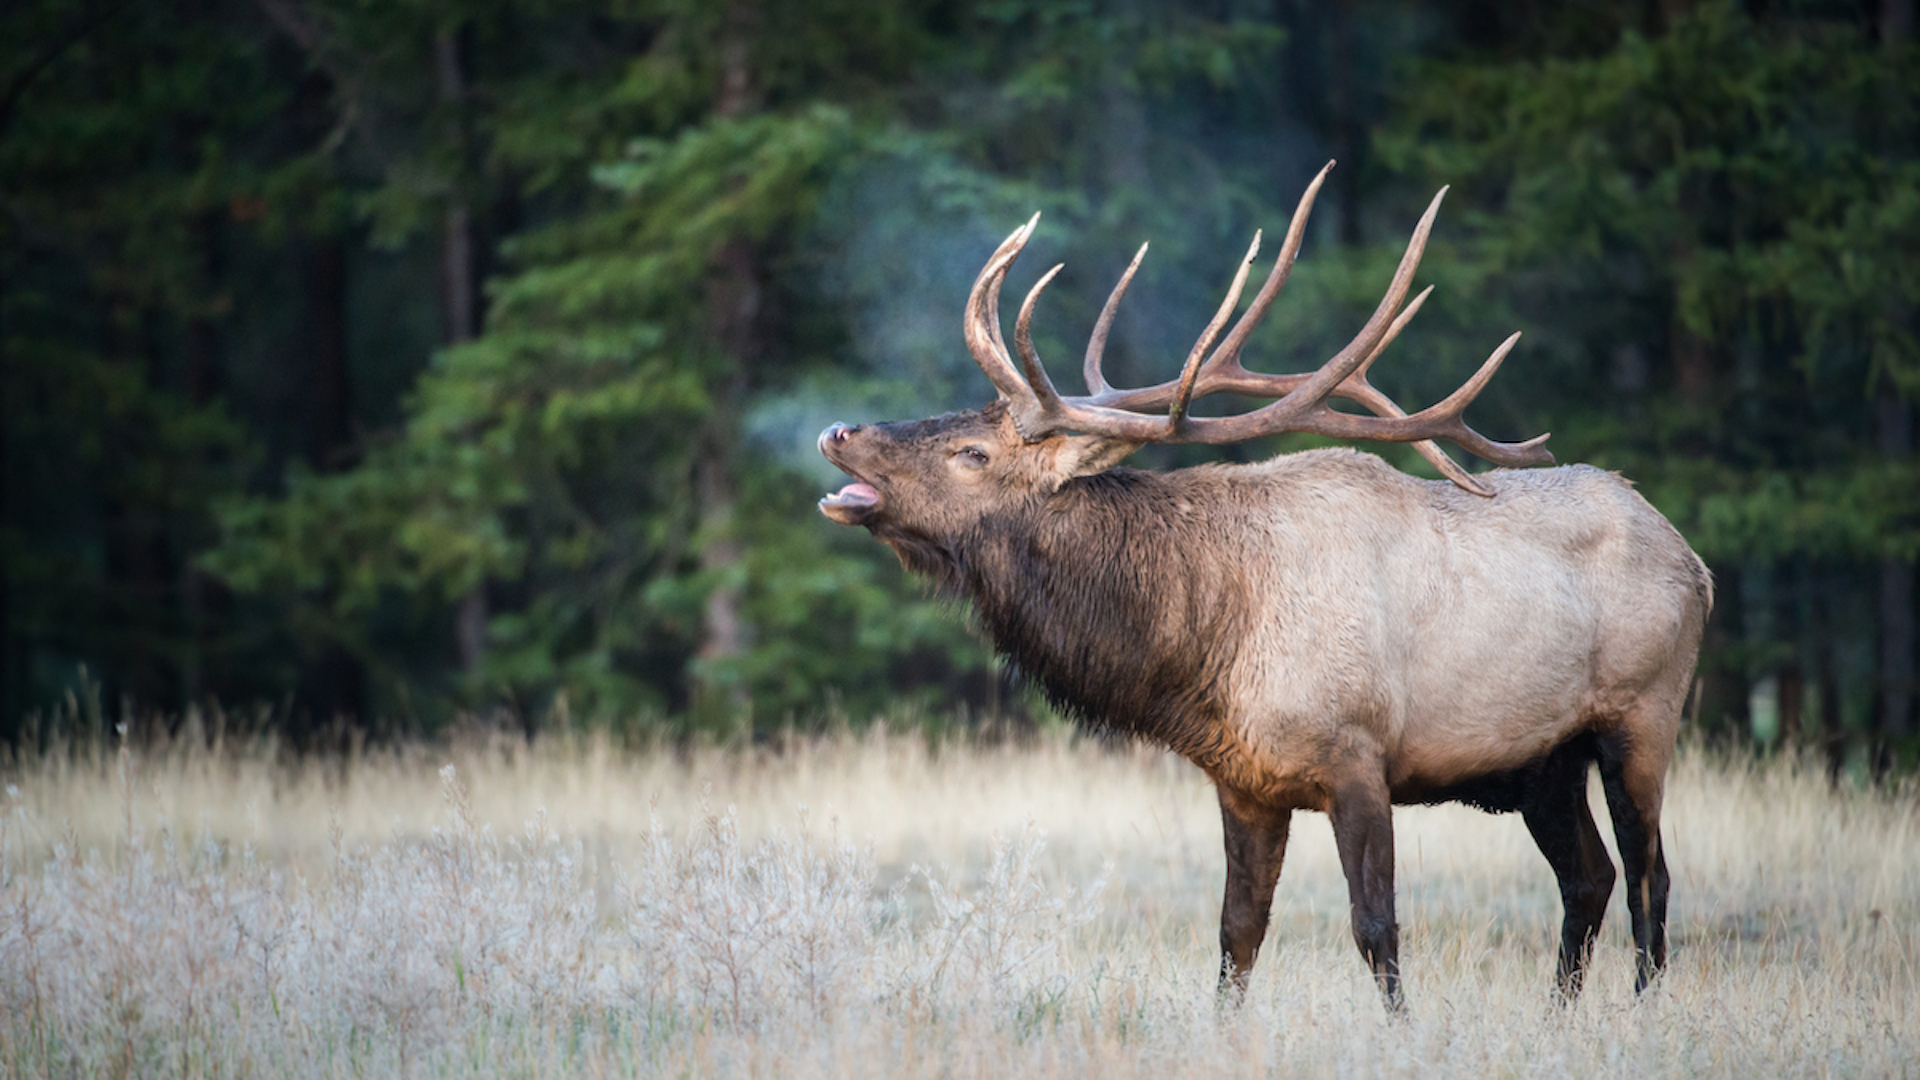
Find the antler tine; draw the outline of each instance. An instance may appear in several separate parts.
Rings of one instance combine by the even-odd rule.
[[[1329,394],[1370,357],[1395,318],[1410,286],[1442,201],[1448,189],[1444,186],[1434,197],[1416,227],[1387,291],[1366,324],[1349,344],[1286,396],[1249,415],[1254,416],[1265,414],[1274,419],[1300,416],[1324,403]]]
[[[1461,411],[1486,384],[1519,339],[1517,332],[1502,343],[1469,381],[1443,401],[1407,417],[1363,417],[1323,408],[1311,417],[1284,429],[1341,438],[1404,441],[1437,437],[1446,438],[1478,456],[1500,465],[1515,466],[1552,463],[1553,458],[1543,445],[1549,437],[1547,433],[1519,443],[1499,443],[1485,438],[1464,424]],[[1258,430],[1235,431],[1223,423],[1195,441],[1237,441],[1262,433]],[[1249,415],[1226,419],[1237,422],[1247,419]]]
[[[1221,304],[1196,341],[1183,365],[1177,392],[1168,417],[1169,430],[1180,427],[1185,421],[1203,358],[1236,307],[1253,262],[1257,256],[1262,238],[1261,232],[1257,230],[1246,255],[1243,259]]]
[[[1356,401],[1378,416],[1393,418],[1406,417],[1405,411],[1366,379],[1366,374],[1377,359],[1393,342],[1433,293],[1434,287],[1428,286],[1410,300],[1372,352],[1356,371],[1335,390],[1335,394]],[[1409,445],[1446,478],[1471,493],[1490,498],[1493,493],[1477,482],[1432,439],[1421,439]]]
[[[1365,382],[1365,376],[1379,356],[1395,341],[1404,328],[1418,312],[1436,288],[1430,285],[1414,296],[1399,313],[1380,340],[1350,378]]]
[[[1515,331],[1496,349],[1470,379],[1442,401],[1409,419],[1415,419],[1428,414],[1448,421],[1445,436],[1466,450],[1490,461],[1505,465],[1550,464],[1554,459],[1544,446],[1550,432],[1520,443],[1499,443],[1486,439],[1465,424],[1462,415],[1466,406],[1471,403],[1492,379],[1507,356],[1520,339],[1522,333]]]
[[[992,313],[991,328],[998,354],[1004,358],[1011,357],[1002,333],[999,302],[999,293],[1013,265],[1036,229],[1041,214],[1037,211],[1022,228],[1019,242],[1011,251],[991,285],[988,306]]]
[[[1305,228],[1318,193],[1335,163],[1330,160],[1310,183],[1297,204],[1281,249],[1266,280],[1252,302],[1207,364],[1208,368],[1238,366],[1237,356],[1286,283],[1304,238]]]
[[[1464,409],[1484,388],[1523,335],[1517,330],[1501,343],[1470,379],[1441,401],[1423,411],[1439,415],[1458,416]]]
[[[1030,290],[1020,309],[1016,324],[1015,344],[1021,358],[1027,383],[1043,415],[1057,411],[1061,405],[1061,400],[1042,364],[1032,343],[1030,331],[1030,320],[1038,299],[1045,289],[1065,265],[1058,264],[1044,274]]]
[[[1141,264],[1148,249],[1148,244],[1143,243],[1110,294],[1096,323],[1088,344],[1083,364],[1083,375],[1090,396],[1099,396],[1110,389],[1102,370],[1104,347],[1119,304]]]
[[[1037,212],[1027,223],[1015,230],[1000,244],[981,271],[969,295],[963,326],[966,343],[977,364],[995,386],[1003,400],[1018,400],[1032,396],[1014,368],[999,327],[998,306],[999,291],[1009,269],[1031,236],[1040,216]]]

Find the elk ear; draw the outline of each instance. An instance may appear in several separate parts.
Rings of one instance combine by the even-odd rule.
[[[1093,435],[1059,436],[1060,444],[1055,453],[1055,472],[1063,480],[1100,473],[1112,468],[1128,457],[1140,447],[1140,443]]]

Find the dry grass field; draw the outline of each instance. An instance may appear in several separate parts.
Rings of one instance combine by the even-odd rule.
[[[622,753],[590,740],[488,738],[288,767],[262,749],[158,749],[55,756],[8,770],[0,855],[0,1076],[1101,1076],[1728,1076],[1920,1076],[1920,797],[1832,788],[1818,769],[1684,751],[1671,777],[1666,833],[1674,877],[1671,967],[1637,1000],[1618,890],[1584,998],[1567,1010],[1548,1004],[1559,908],[1550,873],[1517,819],[1446,807],[1396,811],[1407,1018],[1388,1019],[1347,936],[1345,891],[1324,817],[1298,819],[1267,945],[1244,1006],[1219,1010],[1212,1001],[1221,840],[1211,789],[1190,766],[1162,754],[1055,736],[1024,746],[945,744],[879,730],[760,749]]]

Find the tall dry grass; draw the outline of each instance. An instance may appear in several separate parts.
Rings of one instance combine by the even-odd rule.
[[[259,749],[206,750],[198,740],[147,751],[62,754],[12,767],[0,845],[0,1073],[18,1076],[752,1075],[783,1076],[1553,1075],[1920,1076],[1920,803],[1913,792],[1839,790],[1796,760],[1728,761],[1691,749],[1674,766],[1665,828],[1674,875],[1673,964],[1654,990],[1638,999],[1618,896],[1584,998],[1570,1010],[1547,1004],[1560,908],[1550,874],[1517,820],[1448,807],[1397,810],[1400,912],[1411,1015],[1388,1020],[1347,936],[1345,889],[1325,819],[1301,815],[1276,903],[1273,929],[1243,1008],[1217,1010],[1212,995],[1221,854],[1217,811],[1206,781],[1177,758],[1054,736],[1024,747],[941,743],[875,730],[757,750],[623,753],[589,739],[528,744],[500,736],[287,766]]]

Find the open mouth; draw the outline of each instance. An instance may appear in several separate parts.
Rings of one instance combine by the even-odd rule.
[[[852,525],[863,524],[880,505],[880,495],[876,488],[866,482],[857,480],[846,485],[836,492],[827,495],[820,500],[819,506],[823,514],[839,523]]]

